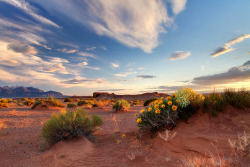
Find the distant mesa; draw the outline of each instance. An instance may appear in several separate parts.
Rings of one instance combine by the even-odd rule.
[[[103,92],[94,92],[93,94],[93,98],[102,99],[120,99],[118,98],[125,99],[139,99],[143,100],[155,97],[166,97],[167,95],[168,94],[155,92],[150,93],[146,93],[134,95],[117,95],[113,93]]]
[[[18,86],[20,87],[14,86],[3,86],[5,87],[0,87],[0,98],[6,98],[23,97],[46,97],[50,96],[57,97],[64,97],[64,95],[62,93],[54,91],[48,91],[46,92],[40,89],[32,87],[28,87]]]

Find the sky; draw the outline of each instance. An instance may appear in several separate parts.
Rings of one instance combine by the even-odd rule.
[[[146,92],[156,92],[171,93],[183,87],[189,87],[199,92],[210,92],[214,90],[219,91],[229,87],[250,89],[250,0],[244,0],[213,0],[207,1],[191,0],[157,0],[153,1],[141,0],[57,0],[0,0],[0,86],[32,86],[46,91],[51,90],[58,91],[66,95],[91,95],[95,91],[122,94],[138,94]]]

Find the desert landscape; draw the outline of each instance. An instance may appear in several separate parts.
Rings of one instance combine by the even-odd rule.
[[[249,134],[250,128],[250,108],[240,109],[231,105],[226,105],[223,112],[219,112],[217,116],[199,109],[187,120],[177,120],[177,126],[173,128],[169,127],[158,130],[157,133],[139,129],[137,120],[137,116],[143,113],[142,111],[151,107],[145,106],[145,101],[135,100],[132,97],[143,99],[143,95],[130,96],[131,100],[129,109],[126,108],[116,111],[113,106],[122,99],[109,99],[106,93],[103,99],[86,98],[82,100],[72,98],[60,99],[67,109],[74,113],[76,109],[83,109],[87,111],[89,115],[99,114],[103,121],[103,125],[95,131],[91,138],[81,136],[69,138],[50,145],[44,140],[41,134],[42,129],[46,121],[51,117],[52,113],[60,113],[62,108],[53,106],[47,103],[43,103],[38,105],[33,109],[35,102],[29,106],[25,105],[21,105],[17,102],[9,102],[9,108],[2,108],[0,113],[1,119],[0,143],[1,147],[1,158],[0,162],[1,166],[39,167],[48,166],[54,167],[67,166],[137,166],[199,166],[249,166],[250,160],[249,154],[250,148],[250,138]],[[82,101],[90,102],[94,100],[96,105],[89,106],[87,103],[81,106],[77,105],[71,109],[70,102],[63,101],[70,101],[78,105]],[[243,148],[233,148],[230,142],[240,142],[246,142]],[[156,99],[170,98],[172,96],[157,97],[158,94],[152,93],[151,97],[155,96]],[[149,106],[158,105],[154,102],[151,102]]]

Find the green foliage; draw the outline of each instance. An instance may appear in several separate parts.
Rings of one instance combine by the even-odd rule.
[[[3,98],[1,100],[0,98],[0,102],[3,103],[8,103],[8,100]]]
[[[143,105],[146,106],[147,106],[151,103],[157,100],[160,100],[158,98],[154,97],[155,98],[148,99],[145,101]]]
[[[67,108],[76,108],[78,106],[74,103],[68,103],[67,106]]]
[[[223,112],[225,109],[227,104],[226,100],[222,94],[218,93],[216,93],[215,91],[209,95],[206,95],[204,100],[203,103],[203,107],[202,105],[203,111],[208,111],[212,116],[216,116],[220,113],[218,112]]]
[[[37,107],[37,105],[41,104],[43,102],[39,101],[36,101],[33,105],[31,109],[33,109]]]
[[[67,98],[63,101],[66,102],[73,102],[75,101],[71,98]]]
[[[8,103],[5,103],[1,102],[0,104],[0,108],[9,108],[9,107]]]
[[[54,97],[49,97],[47,100],[41,99],[39,101],[39,99],[33,104],[32,109],[36,108],[38,105],[46,102],[51,104],[53,107],[58,107],[63,108],[66,106],[64,104],[60,102],[60,100],[52,98]]]
[[[142,102],[139,100],[133,100],[132,104],[134,105],[138,105]]]
[[[77,105],[80,106],[85,105],[89,105],[93,106],[95,103],[95,101],[91,100],[83,100],[79,101]]]
[[[28,101],[28,98],[24,97],[26,98],[22,98],[22,101]]]
[[[242,109],[250,107],[250,95],[249,91],[246,91],[246,89],[242,88],[237,91],[235,89],[229,88],[224,90],[223,96],[227,102],[233,106],[238,107],[236,108]]]
[[[24,105],[31,106],[33,105],[35,101],[33,100],[35,99],[29,99],[23,103]]]
[[[140,127],[140,130],[149,130],[152,132],[156,132],[162,128],[165,128],[171,126],[176,126],[176,121],[178,117],[178,113],[180,112],[178,105],[178,103],[176,101],[176,97],[172,96],[171,98],[170,96],[166,98],[166,99],[162,97],[161,99],[156,101],[148,107],[147,108],[140,111],[141,114],[137,115],[137,126]]]
[[[17,103],[17,100],[13,100],[13,103]]]
[[[68,139],[74,137],[83,136],[87,137],[90,136],[93,132],[97,130],[97,127],[102,126],[103,122],[102,118],[97,115],[93,115],[91,118],[87,113],[87,112],[82,109],[79,108],[74,111],[64,110],[60,113],[58,114],[56,113],[52,114],[51,118],[43,125],[41,136],[50,144],[54,144],[59,141]]]
[[[130,109],[130,103],[129,105],[128,101],[124,100],[120,100],[118,101],[113,105],[112,110],[113,108],[116,112],[119,111],[126,111]]]

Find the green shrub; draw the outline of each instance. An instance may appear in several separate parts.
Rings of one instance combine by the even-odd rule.
[[[58,107],[63,108],[66,106],[64,104],[59,101],[61,100],[56,99],[56,101],[53,97],[49,97],[48,100],[40,99],[42,100],[37,101],[33,104],[32,109],[36,108],[39,104],[41,104],[45,102],[49,103],[54,107]]]
[[[116,111],[126,111],[130,109],[130,104],[125,100],[121,100],[117,101],[113,106],[112,109],[114,109]]]
[[[13,100],[13,103],[17,103],[17,100]]]
[[[135,105],[139,105],[140,103],[140,101],[138,100],[133,100],[132,104]]]
[[[28,101],[28,98],[22,98],[22,101]]]
[[[74,103],[68,103],[67,106],[67,108],[76,108],[78,106]]]
[[[74,137],[82,136],[89,137],[93,132],[97,130],[97,127],[101,126],[103,124],[103,120],[97,115],[93,115],[91,118],[87,113],[87,112],[82,109],[79,108],[74,111],[64,110],[59,114],[56,113],[52,114],[51,118],[43,125],[41,136],[50,144],[54,144],[57,142]]]
[[[156,101],[145,109],[141,110],[139,115],[137,115],[137,126],[140,127],[140,130],[149,130],[152,132],[156,132],[162,128],[165,128],[169,126],[176,126],[176,121],[178,117],[178,113],[180,112],[178,105],[178,102],[176,101],[176,97],[172,96],[173,97],[168,96],[167,98],[163,98],[163,97],[159,100]]]
[[[35,101],[33,100],[35,99],[29,99],[23,103],[24,105],[31,106],[33,105]]]
[[[0,108],[9,108],[9,107],[8,103],[2,103],[1,101],[0,106]]]
[[[42,101],[36,101],[33,105],[31,109],[35,109],[38,105],[42,103]]]
[[[70,98],[67,98],[63,101],[66,102],[74,102],[74,100]]]
[[[242,88],[240,90],[236,91],[235,89],[229,88],[224,90],[223,96],[227,102],[228,103],[240,109],[242,109],[250,107],[250,95],[249,91],[246,91],[246,89]]]
[[[147,106],[151,103],[157,100],[159,100],[159,99],[155,97],[155,98],[148,99],[144,102],[144,106]]]
[[[18,106],[23,106],[23,103],[19,102],[21,103],[18,103]]]
[[[82,100],[80,101],[79,101],[77,105],[79,106],[86,105],[88,104],[92,106],[93,104],[94,106],[95,102],[91,100]]]
[[[0,100],[1,103],[8,103],[8,100],[3,98]]]
[[[208,111],[212,116],[216,116],[220,113],[218,112],[223,112],[225,109],[227,104],[226,100],[222,94],[218,93],[216,93],[215,91],[209,95],[206,95],[204,100],[203,103],[203,107],[202,105],[203,111]]]

